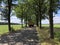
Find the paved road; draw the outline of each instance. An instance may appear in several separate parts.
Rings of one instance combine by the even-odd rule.
[[[18,31],[17,31],[13,33],[5,34],[0,36],[0,45],[39,45],[39,43],[37,42],[39,42],[36,30],[35,28],[25,28],[25,29]]]

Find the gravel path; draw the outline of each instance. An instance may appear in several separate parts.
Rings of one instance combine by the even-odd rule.
[[[0,36],[0,45],[39,45],[39,43],[37,42],[39,42],[36,30],[35,28],[25,28],[25,29],[18,31],[17,31],[13,33],[5,34]]]

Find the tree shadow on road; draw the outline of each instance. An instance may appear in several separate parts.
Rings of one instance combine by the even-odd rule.
[[[39,42],[36,30],[21,30],[7,34],[4,34],[0,36],[0,44],[13,45],[38,45],[38,41]]]

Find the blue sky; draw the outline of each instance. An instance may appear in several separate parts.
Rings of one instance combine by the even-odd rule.
[[[54,14],[55,16],[53,19],[54,23],[60,23],[60,10],[58,10],[58,14]],[[11,22],[14,23],[21,23],[21,20],[19,19],[15,16],[11,16]],[[42,24],[49,24],[49,20],[47,19],[43,20],[42,19]],[[2,5],[4,8],[5,5],[2,1]],[[17,4],[19,2],[13,2],[11,3]],[[0,21],[1,23],[1,19]]]
[[[56,23],[60,23],[60,11],[59,9],[57,14],[52,14],[56,16],[53,18],[53,22]],[[47,19],[43,20],[42,19],[42,24],[49,24],[49,20]]]
[[[58,10],[58,14],[54,14],[55,16],[53,19],[54,23],[60,23],[60,10]],[[16,15],[12,16],[11,17],[11,22],[14,23],[21,23],[21,20],[16,17]],[[42,19],[42,24],[49,24],[49,20],[47,19],[43,20]],[[14,11],[13,10],[13,12],[14,12]],[[3,21],[3,20],[2,19],[2,21]]]
[[[59,9],[58,14],[54,14],[55,16],[53,19],[54,23],[60,23],[60,11]],[[19,19],[15,16],[11,16],[11,22],[14,23],[21,23],[21,20]],[[42,24],[49,24],[49,20],[47,19],[43,20],[42,19]],[[4,22],[3,19],[2,21]]]
[[[14,23],[21,23],[21,20],[16,17],[17,16],[12,16],[11,18],[11,22]]]
[[[58,10],[58,14],[53,14],[56,16],[53,18],[53,22],[56,23],[60,23],[60,10]],[[16,16],[12,16],[11,18],[11,22],[18,23],[22,22],[20,20],[20,18],[19,20]],[[42,24],[49,24],[49,20],[47,19],[43,20],[42,19]]]

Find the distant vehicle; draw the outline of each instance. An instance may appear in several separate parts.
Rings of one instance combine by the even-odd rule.
[[[28,24],[29,27],[34,27],[34,22],[33,21],[29,21]]]

